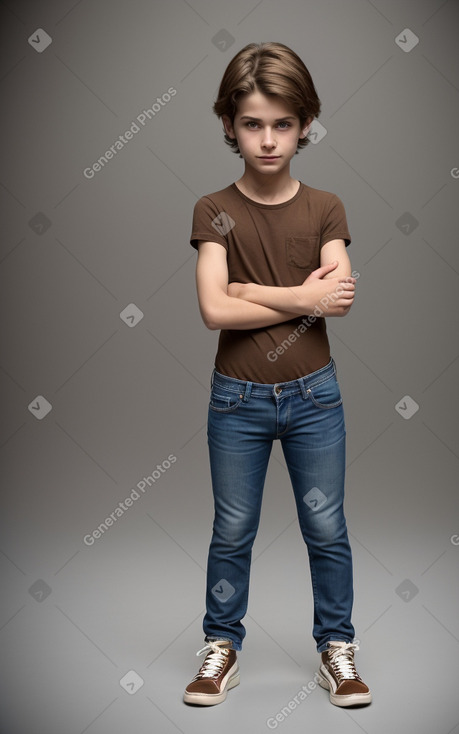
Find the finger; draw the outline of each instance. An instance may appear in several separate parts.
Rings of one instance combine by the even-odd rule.
[[[336,293],[339,295],[344,294],[352,294],[352,296],[355,292],[355,286],[354,284],[344,283],[340,283],[336,289]]]
[[[322,266],[312,272],[310,277],[322,278],[329,273],[336,269],[338,265],[338,260],[333,262],[329,263]]]

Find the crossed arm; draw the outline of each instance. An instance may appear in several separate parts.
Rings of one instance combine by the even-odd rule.
[[[317,306],[326,304],[326,316],[343,316],[347,314],[354,300],[356,279],[351,276],[351,266],[345,247],[344,240],[337,239],[326,243],[321,250],[320,267],[311,273],[300,286],[288,287],[265,286],[252,283],[228,283],[228,270],[225,250],[219,243],[204,241],[199,242],[196,276],[199,305],[204,324],[210,329],[252,329],[265,327],[292,319],[299,315],[310,315]]]

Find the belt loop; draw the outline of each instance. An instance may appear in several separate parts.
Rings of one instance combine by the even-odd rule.
[[[248,402],[248,401],[250,398],[252,387],[252,382],[247,382],[243,399],[244,402]]]
[[[298,379],[300,386],[303,399],[307,399],[308,398],[306,385],[305,384],[305,379],[306,378],[302,377]]]
[[[214,376],[216,371],[215,368],[214,368],[211,374],[210,387],[212,390],[214,380]]]

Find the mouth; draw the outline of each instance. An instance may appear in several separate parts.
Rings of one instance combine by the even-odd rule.
[[[258,156],[259,159],[264,160],[276,160],[280,158],[280,156]]]

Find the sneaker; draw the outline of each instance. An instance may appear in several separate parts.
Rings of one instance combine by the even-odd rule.
[[[239,669],[236,657],[236,652],[232,647],[231,641],[225,640],[209,640],[204,648],[198,651],[197,656],[207,653],[203,663],[199,671],[187,687],[184,694],[184,702],[192,704],[207,705],[213,705],[223,702],[227,696],[227,691],[240,684]]]
[[[319,671],[319,685],[330,691],[330,701],[335,705],[343,707],[357,705],[367,705],[372,701],[370,690],[357,673],[354,662],[354,651],[360,649],[356,643],[347,643],[343,641],[330,641],[328,645],[328,650],[321,653],[321,663]]]

